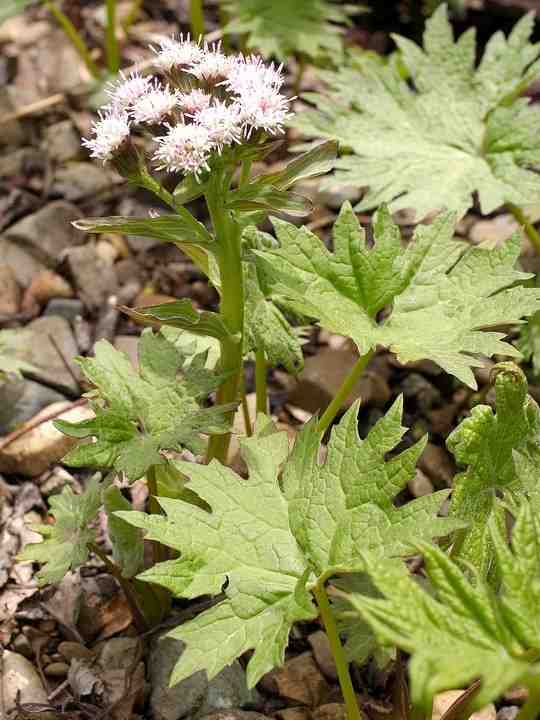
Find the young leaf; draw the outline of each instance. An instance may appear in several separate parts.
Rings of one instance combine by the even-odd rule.
[[[18,556],[19,560],[36,562],[44,564],[37,576],[41,585],[58,582],[63,579],[67,572],[81,566],[89,557],[88,545],[96,539],[96,532],[87,525],[94,520],[101,505],[101,486],[98,477],[94,476],[89,482],[84,492],[80,495],[75,495],[70,487],[66,486],[60,494],[52,496],[50,500],[50,512],[55,520],[55,525],[36,525],[31,528],[43,536],[44,541],[26,545]]]
[[[131,505],[116,485],[112,485],[103,492],[103,504],[107,515],[109,536],[112,547],[113,559],[121,570],[124,577],[131,578],[141,571],[144,565],[144,545],[141,532],[115,514],[119,511],[132,510]]]
[[[362,354],[379,345],[387,347],[404,362],[429,358],[473,388],[477,386],[471,368],[483,364],[479,357],[500,354],[520,356],[514,347],[502,341],[505,333],[483,330],[506,324],[513,324],[540,308],[540,289],[513,287],[515,283],[530,276],[513,268],[520,254],[520,241],[517,235],[496,249],[470,248],[452,239],[455,219],[452,213],[440,214],[431,225],[417,227],[413,240],[404,250],[401,245],[399,230],[384,207],[376,213],[373,226],[374,246],[370,249],[350,205],[345,203],[334,227],[334,253],[329,252],[319,238],[305,228],[275,220],[274,225],[281,247],[256,252],[264,267],[268,267],[274,296],[298,313],[317,319],[322,327],[352,338]],[[389,317],[379,322],[378,313],[389,305],[393,307]]]
[[[188,645],[171,677],[172,684],[203,668],[211,678],[249,648],[255,650],[247,669],[249,685],[254,685],[263,674],[282,662],[290,628],[295,621],[313,619],[317,614],[309,594],[310,580],[335,568],[347,573],[360,565],[360,549],[369,547],[380,556],[405,553],[411,546],[413,527],[417,537],[430,538],[447,534],[461,525],[452,519],[435,517],[446,492],[418,500],[399,509],[392,506],[392,499],[413,475],[415,459],[423,446],[422,442],[386,463],[383,454],[394,447],[404,434],[400,424],[401,405],[399,401],[371,431],[366,441],[360,441],[356,430],[357,407],[352,408],[338,426],[334,427],[327,462],[320,468],[316,461],[321,436],[311,422],[304,429],[285,467],[283,493],[279,484],[279,470],[289,451],[285,433],[277,433],[268,417],[259,416],[255,435],[241,443],[249,474],[247,481],[214,460],[208,466],[176,461],[175,466],[190,479],[187,487],[210,506],[212,513],[180,500],[158,498],[166,516],[129,512],[120,513],[121,518],[147,531],[147,538],[157,540],[181,553],[181,558],[156,565],[138,578],[165,586],[175,595],[188,598],[219,594],[226,581],[225,600],[174,630],[170,636],[184,640]]]
[[[497,595],[481,580],[471,581],[463,571],[438,548],[420,544],[431,586],[427,592],[409,575],[404,566],[367,557],[367,569],[375,585],[385,598],[377,599],[356,594],[350,596],[350,601],[383,642],[399,647],[412,655],[410,667],[413,702],[429,713],[434,695],[440,691],[465,687],[478,678],[482,683],[474,699],[472,709],[479,708],[496,699],[506,690],[517,684],[539,683],[540,677],[540,625],[538,611],[540,600],[540,527],[528,504],[524,502],[514,527],[512,540],[513,552],[509,549],[495,522],[491,520],[489,527],[497,555],[501,584]]]
[[[286,0],[273,0],[272,4],[264,0],[227,0],[224,4],[226,11],[232,19],[225,28],[225,32],[247,34],[247,49],[257,49],[263,56],[273,56],[286,62],[293,53],[315,58],[325,54],[334,59],[342,54],[341,25],[349,22],[350,9],[330,0],[295,0],[294,4]]]
[[[447,439],[447,444],[459,464],[467,466],[465,471],[455,476],[450,513],[469,525],[459,549],[460,556],[481,569],[484,574],[489,570],[493,555],[488,524],[489,519],[502,511],[500,496],[505,489],[520,493],[528,489],[517,476],[514,453],[518,452],[523,460],[529,459],[537,464],[540,460],[540,409],[537,404],[527,393],[527,381],[522,371],[511,363],[501,363],[495,367],[496,414],[488,405],[479,405],[473,408],[471,415],[460,424]]]
[[[329,89],[326,93],[307,97],[317,108],[297,115],[291,123],[309,137],[335,139],[352,153],[343,156],[336,164],[336,175],[325,185],[370,187],[356,209],[365,210],[389,201],[391,212],[401,208],[414,208],[420,219],[433,209],[448,208],[462,215],[472,204],[472,193],[478,193],[482,213],[487,214],[509,201],[519,206],[536,201],[540,190],[540,176],[534,171],[540,167],[540,142],[537,131],[540,114],[538,108],[518,96],[540,73],[540,46],[528,42],[534,25],[534,13],[527,14],[518,22],[507,40],[500,31],[491,36],[479,66],[475,69],[475,29],[469,29],[455,43],[445,7],[440,7],[426,23],[423,50],[410,40],[399,36],[393,37],[400,51],[399,60],[384,64],[369,58],[333,73],[323,73]],[[414,88],[401,76],[400,63],[405,66]]]
[[[86,379],[96,387],[100,403],[95,404],[96,418],[76,423],[57,421],[56,426],[64,433],[77,438],[95,437],[95,442],[80,445],[63,458],[66,464],[78,467],[114,468],[132,480],[142,477],[150,466],[165,463],[162,449],[179,450],[186,447],[197,453],[202,452],[203,444],[198,433],[225,433],[230,425],[227,417],[230,407],[201,408],[199,400],[220,385],[224,377],[205,369],[206,355],[191,358],[189,364],[181,350],[162,335],[148,329],[142,333],[139,345],[139,372],[135,371],[126,355],[118,351],[106,341],[97,342],[95,349],[95,358],[80,358],[79,362]]]
[[[98,218],[86,218],[72,222],[76,228],[87,233],[97,233],[112,232],[139,235],[165,242],[170,242],[176,244],[182,249],[183,243],[194,244],[204,248],[212,245],[213,239],[202,223],[193,218],[188,222],[180,215],[173,214],[150,218],[133,218],[117,216]]]
[[[139,322],[157,326],[166,325],[190,331],[192,333],[212,337],[218,340],[229,339],[233,337],[220,314],[208,311],[198,311],[193,308],[192,302],[188,299],[184,299],[164,304],[131,308],[121,306],[121,310],[130,317]]]

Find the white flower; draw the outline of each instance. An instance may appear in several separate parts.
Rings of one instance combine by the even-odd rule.
[[[240,140],[242,129],[242,120],[240,115],[238,106],[234,105],[227,106],[225,103],[217,101],[207,108],[202,110],[194,115],[194,119],[196,123],[202,126],[208,131],[211,140],[220,151],[224,146]]]
[[[279,91],[283,84],[284,80],[282,72],[282,64],[276,69],[273,63],[269,65],[265,65],[264,61],[258,56],[252,56],[245,58],[239,55],[232,64],[229,71],[227,78],[222,84],[226,86],[230,91],[238,95],[243,95],[253,92],[258,93],[268,89],[272,91]]]
[[[192,64],[186,71],[195,76],[199,81],[203,81],[209,83],[217,83],[226,79],[231,68],[234,65],[235,61],[221,53],[219,44],[211,47],[205,46],[204,50],[200,59]]]
[[[250,136],[252,129],[263,129],[269,133],[283,133],[283,124],[289,115],[288,108],[289,100],[277,91],[265,90],[267,91],[256,93],[254,92],[243,95],[238,102],[240,110],[240,115],[245,126],[247,126],[247,136]]]
[[[111,98],[111,104],[116,109],[123,110],[128,108],[141,97],[145,95],[150,90],[152,81],[150,77],[142,77],[139,73],[134,73],[127,77],[120,71],[121,80],[109,84],[105,91],[107,95]]]
[[[113,157],[128,138],[130,134],[130,125],[127,113],[113,109],[109,109],[104,113],[99,113],[99,120],[93,123],[92,127],[92,131],[95,136],[93,139],[83,139],[82,144],[90,150],[91,157],[97,158],[105,162]]]
[[[188,115],[192,116],[210,106],[212,99],[211,95],[199,89],[193,89],[191,92],[179,95],[178,104],[182,111]]]
[[[132,105],[130,114],[134,121],[138,123],[148,123],[155,124],[160,123],[165,119],[169,117],[178,106],[178,93],[170,90],[169,86],[162,87],[156,82],[148,93],[140,98],[137,102]]]
[[[204,169],[209,170],[208,160],[213,147],[208,131],[204,127],[193,124],[189,125],[179,124],[168,128],[169,132],[164,136],[155,139],[160,144],[154,155],[154,159],[158,164],[157,169],[162,169],[172,172],[193,173],[196,177]]]
[[[170,71],[175,68],[180,68],[184,69],[194,63],[199,61],[204,54],[202,48],[197,44],[190,41],[189,34],[184,41],[184,38],[181,34],[179,39],[163,37],[158,40],[159,48],[151,48],[156,53],[155,64],[158,68],[164,71]]]

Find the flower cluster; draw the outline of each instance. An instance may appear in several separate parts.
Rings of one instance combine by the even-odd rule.
[[[107,89],[110,101],[93,127],[93,138],[84,141],[92,156],[105,162],[113,159],[128,143],[131,131],[138,127],[145,127],[152,135],[157,145],[153,158],[157,168],[172,172],[191,173],[198,177],[201,172],[208,169],[212,154],[221,153],[226,146],[253,141],[253,132],[259,130],[271,134],[283,132],[283,124],[289,113],[289,99],[281,93],[283,82],[282,68],[268,65],[256,56],[228,56],[222,53],[220,46],[201,45],[181,36],[177,39],[164,37],[154,49],[156,76],[144,77],[136,73],[128,77],[121,75],[121,80]]]

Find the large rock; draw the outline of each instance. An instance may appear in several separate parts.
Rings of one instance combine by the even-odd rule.
[[[4,239],[17,242],[25,250],[29,252],[40,262],[48,267],[53,268],[58,264],[61,254],[66,250],[85,241],[85,235],[73,227],[72,222],[81,218],[81,214],[76,206],[63,201],[56,201],[49,204],[37,212],[24,218],[13,225],[4,233]],[[9,263],[9,259],[4,261]]]
[[[19,311],[21,298],[20,288],[14,273],[10,266],[6,264],[0,264],[0,315],[6,316],[10,316],[15,314]]]
[[[49,157],[54,163],[62,163],[77,158],[81,150],[81,140],[79,134],[75,129],[71,120],[64,120],[49,126],[45,129],[43,146]]]
[[[118,285],[114,269],[99,257],[93,245],[88,245],[71,249],[68,254],[68,262],[71,275],[80,297],[86,306],[92,311],[97,311],[106,303],[107,299],[117,291]]]
[[[151,692],[150,703],[155,720],[178,720],[187,716],[191,718],[206,715],[214,711],[226,711],[256,702],[257,692],[248,690],[244,671],[237,661],[220,672],[210,683],[205,672],[201,671],[182,681],[173,687],[169,687],[170,677],[173,669],[185,648],[184,642],[162,636],[154,642],[148,666],[150,674]]]
[[[4,713],[16,709],[18,704],[39,704],[48,705],[47,695],[40,678],[32,663],[20,654],[7,650],[2,651],[2,709]]]
[[[33,417],[43,408],[53,403],[66,401],[65,397],[53,389],[28,379],[9,379],[0,383],[0,435],[6,434]]]
[[[28,287],[37,274],[45,270],[45,266],[38,260],[27,250],[23,248],[18,240],[11,240],[4,237],[0,237],[0,256],[3,262],[11,268],[18,283],[23,287]]]
[[[20,331],[15,352],[17,356],[33,365],[35,369],[30,375],[36,380],[57,389],[61,392],[77,394],[79,390],[77,379],[80,375],[78,366],[73,361],[78,354],[78,348],[69,324],[64,318],[50,315],[41,317],[33,321]]]
[[[107,170],[103,167],[86,162],[73,162],[65,166],[59,168],[55,174],[52,187],[52,192],[62,196],[68,200],[75,201],[96,195],[110,188],[115,181],[114,176]]]
[[[55,403],[44,409],[28,423],[28,430],[0,450],[0,472],[8,474],[18,474],[30,477],[37,477],[54,464],[60,461],[63,456],[77,444],[78,440],[65,436],[54,427],[54,420],[60,419],[72,422],[76,422],[94,417],[94,413],[87,405],[72,407],[70,403]],[[54,419],[46,419],[54,414]]]

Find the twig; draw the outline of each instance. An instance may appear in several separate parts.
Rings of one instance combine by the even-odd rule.
[[[71,403],[44,416],[29,422],[4,437],[0,442],[0,451],[4,450],[9,445],[20,437],[43,424],[76,407],[84,405],[88,402],[88,398],[79,398],[79,399]]]

